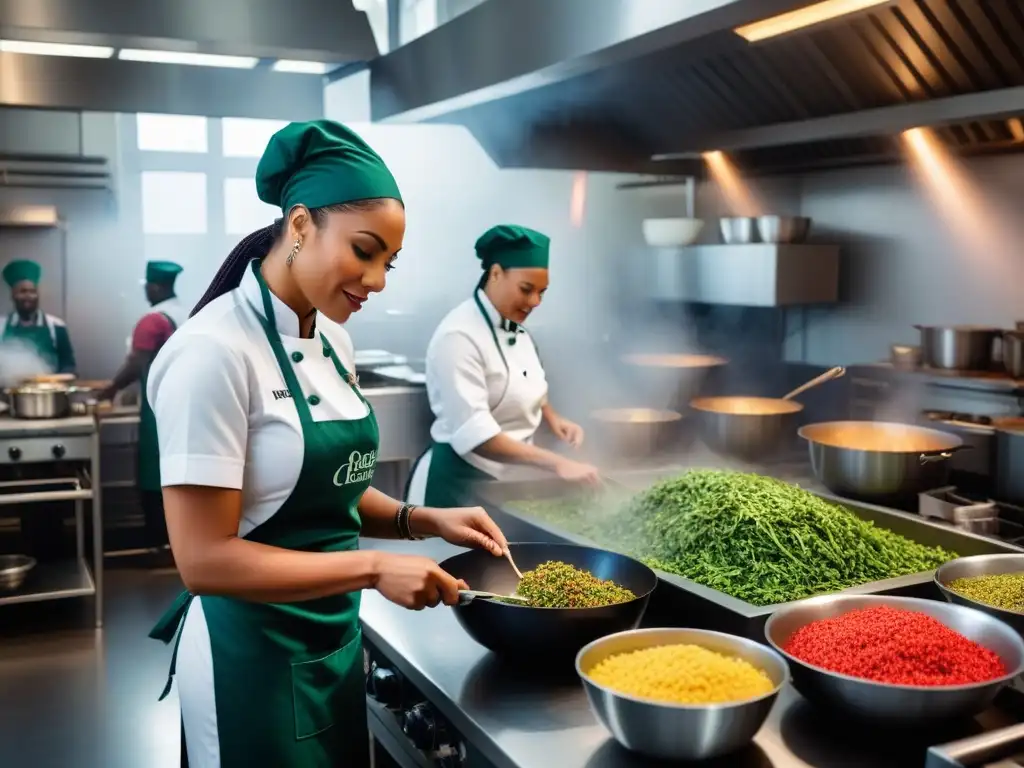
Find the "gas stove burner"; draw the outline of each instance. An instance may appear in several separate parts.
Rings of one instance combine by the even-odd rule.
[[[985,426],[989,426],[993,423],[993,419],[989,416],[949,411],[930,411],[924,411],[924,416],[931,421],[953,421],[963,423]]]

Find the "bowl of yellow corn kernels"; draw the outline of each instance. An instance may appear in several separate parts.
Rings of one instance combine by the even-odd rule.
[[[752,640],[713,631],[677,628],[634,629],[603,637],[582,648],[576,659],[576,669],[582,681],[593,712],[624,748],[650,757],[668,760],[704,760],[728,754],[747,746],[764,723],[780,691],[790,677],[788,664],[781,654]]]

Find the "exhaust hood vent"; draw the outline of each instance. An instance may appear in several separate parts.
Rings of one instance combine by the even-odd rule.
[[[652,155],[680,161],[717,148],[745,156],[744,167],[755,173],[893,159],[893,139],[902,131],[913,126],[937,126],[949,144],[965,151],[1015,151],[1023,146],[1024,130],[1013,119],[1024,115],[1024,4],[1018,0],[898,0],[842,19],[750,45],[732,31],[737,26],[807,4],[764,0],[704,0],[698,12],[629,34],[626,24],[638,25],[622,6],[618,38],[608,32],[604,49],[582,51],[570,33],[574,25],[559,15],[551,28],[543,21],[541,4],[524,0],[516,5],[537,16],[521,23],[551,30],[547,37],[561,40],[563,55],[559,62],[537,61],[534,70],[523,72],[530,55],[506,44],[458,46],[460,33],[493,38],[506,3],[485,3],[371,65],[374,119],[435,121],[466,125],[500,165],[649,171]],[[565,0],[557,5],[575,9],[578,38],[600,25],[586,4]],[[422,104],[424,92],[438,95],[434,104]],[[815,147],[813,152],[782,148],[796,145]],[[661,165],[657,172],[676,173],[680,169]],[[468,51],[464,62],[452,51]],[[469,62],[470,52],[484,61]]]
[[[101,157],[20,156],[0,154],[0,187],[14,187],[44,189],[66,189],[113,190],[114,183],[108,159]]]

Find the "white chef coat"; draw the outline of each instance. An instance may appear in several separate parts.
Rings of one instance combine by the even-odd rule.
[[[242,513],[238,534],[244,535],[273,516],[295,488],[303,462],[304,444],[299,416],[258,317],[264,312],[258,281],[248,268],[239,287],[210,303],[178,329],[157,355],[150,372],[147,392],[158,423],[162,486],[194,485],[242,490]],[[318,316],[316,339],[299,338],[299,320],[293,311],[271,293],[276,325],[304,394],[320,396],[320,403],[310,410],[315,421],[362,419],[369,408],[338,374],[331,359],[324,356],[319,333],[325,334],[346,370],[355,373],[352,339],[340,326]],[[212,653],[201,598],[194,599],[188,612],[178,649],[176,679],[192,768],[220,768]]]
[[[506,465],[480,456],[473,450],[502,432],[520,442],[531,443],[542,420],[542,409],[548,393],[547,380],[532,337],[520,329],[516,334],[505,328],[502,318],[482,290],[477,290],[484,314],[471,297],[451,311],[437,328],[429,344],[426,356],[426,385],[428,397],[435,419],[431,428],[431,438],[436,443],[447,443],[464,461],[499,480],[507,470]],[[417,463],[409,488],[409,503],[422,503],[430,462],[429,452]],[[516,344],[509,344],[514,335]]]

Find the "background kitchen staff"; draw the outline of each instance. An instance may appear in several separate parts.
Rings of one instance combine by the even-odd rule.
[[[157,421],[166,516],[175,560],[188,589],[154,629],[151,635],[169,642],[181,624],[175,655],[187,758],[192,768],[271,766],[278,768],[362,768],[369,764],[359,611],[360,589],[375,588],[394,603],[413,609],[456,602],[461,584],[426,557],[357,550],[360,531],[373,538],[436,534],[453,543],[486,548],[499,557],[506,540],[482,509],[438,510],[408,507],[369,487],[378,450],[378,423],[355,383],[352,342],[340,325],[373,293],[381,291],[404,238],[405,215],[398,188],[386,165],[359,136],[335,122],[290,124],[273,136],[258,165],[256,184],[260,199],[284,210],[285,219],[244,239],[226,260],[197,310],[161,350],[150,372],[149,393]],[[318,312],[333,321],[317,328]]]
[[[147,547],[160,550],[168,543],[159,471],[159,451],[155,416],[146,393],[149,370],[157,353],[188,316],[187,311],[176,296],[174,288],[177,277],[184,269],[179,265],[169,261],[149,261],[146,266],[145,293],[151,308],[137,323],[130,340],[129,353],[109,387],[98,395],[100,400],[112,400],[116,394],[138,380],[141,394],[137,468],[137,483],[144,515]]]
[[[0,318],[0,337],[5,342],[18,341],[38,355],[51,372],[75,374],[76,361],[65,322],[60,318],[40,311],[38,286],[41,278],[42,270],[38,263],[28,260],[17,260],[5,265],[2,274],[4,280],[10,287],[14,310],[7,318]]]
[[[577,449],[585,437],[581,427],[559,415],[549,403],[546,376],[532,339],[521,326],[535,308],[539,306],[548,287],[549,237],[516,224],[492,227],[477,240],[475,248],[485,270],[472,297],[450,312],[435,331],[426,354],[426,386],[435,420],[431,429],[432,445],[418,461],[411,476],[407,496],[411,501],[436,506],[458,506],[466,501],[468,488],[473,482],[500,478],[507,464],[526,464],[549,470],[566,480],[594,483],[598,481],[597,469],[533,445],[533,438],[543,419],[558,438]]]

